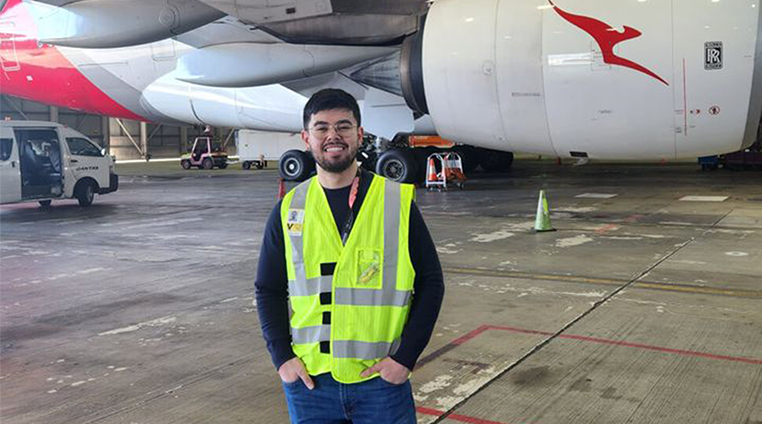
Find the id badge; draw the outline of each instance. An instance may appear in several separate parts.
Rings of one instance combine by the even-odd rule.
[[[304,217],[304,209],[289,209],[287,215],[287,221],[286,223],[288,231],[290,235],[298,236],[302,236]]]

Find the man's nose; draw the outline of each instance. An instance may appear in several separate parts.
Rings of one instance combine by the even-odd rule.
[[[335,138],[341,138],[338,131],[337,127],[334,125],[330,125],[326,134],[326,139]]]

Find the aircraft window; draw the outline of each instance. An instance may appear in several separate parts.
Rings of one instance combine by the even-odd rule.
[[[7,138],[2,138],[0,141],[0,161],[6,161],[10,159],[12,153],[13,145],[13,139]]]
[[[102,157],[101,149],[88,140],[83,138],[75,137],[67,137],[66,140],[70,151],[72,155]]]

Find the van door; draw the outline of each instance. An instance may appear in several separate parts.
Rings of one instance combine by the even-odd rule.
[[[12,130],[3,126],[0,130],[0,204],[16,202],[21,200],[21,183],[18,150]]]
[[[97,181],[101,188],[105,188],[109,187],[109,175],[108,162],[104,159],[104,155],[101,148],[83,136],[79,136],[66,134],[65,138],[70,155],[69,160],[69,167],[74,175],[75,181],[85,177],[90,177]]]
[[[15,127],[14,132],[16,141],[18,145],[21,180],[21,198],[26,199],[47,199],[60,197],[62,193],[61,156],[58,131],[54,128]]]

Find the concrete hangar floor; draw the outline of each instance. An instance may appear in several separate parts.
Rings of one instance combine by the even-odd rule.
[[[470,179],[464,191],[418,194],[418,201],[435,239],[445,271],[447,295],[433,338],[412,377],[420,423],[537,424],[580,423],[762,423],[762,172],[700,172],[695,164],[655,165],[593,164],[577,168],[532,160],[518,160],[511,174]],[[276,171],[182,170],[175,164],[120,165],[120,191],[97,199],[91,208],[80,209],[73,200],[54,204],[50,211],[39,211],[35,203],[0,208],[2,275],[0,289],[0,418],[6,423],[286,423],[286,405],[258,327],[253,282],[262,229],[277,196]],[[547,190],[555,232],[532,233],[538,190]]]

